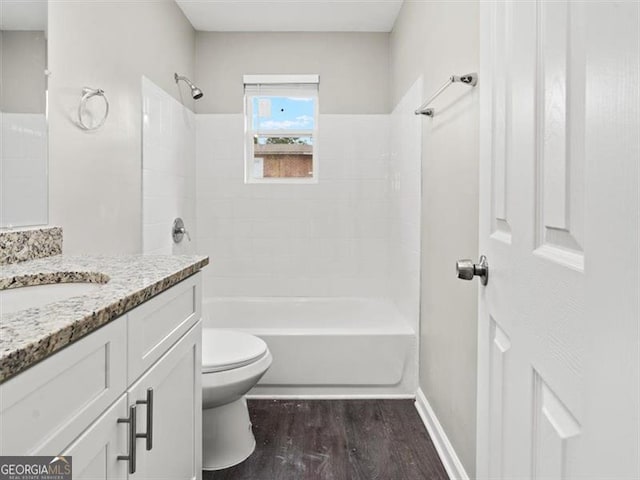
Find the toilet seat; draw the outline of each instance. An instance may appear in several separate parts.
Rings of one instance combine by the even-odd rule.
[[[211,329],[207,328],[203,330],[202,355],[202,373],[211,373],[227,371],[249,365],[263,358],[268,352],[267,346],[265,342],[259,338],[249,334],[236,331],[221,329]]]

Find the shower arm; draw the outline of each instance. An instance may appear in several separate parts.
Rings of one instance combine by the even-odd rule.
[[[191,88],[194,88],[195,86],[187,77],[174,73],[174,78],[176,83],[177,83],[182,80],[183,81],[188,84]]]

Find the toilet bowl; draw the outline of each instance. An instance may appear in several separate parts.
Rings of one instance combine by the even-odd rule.
[[[218,470],[230,467],[244,461],[255,450],[255,438],[252,431],[245,395],[260,379],[271,365],[272,357],[264,341],[246,333],[228,330],[204,328],[202,347],[203,433],[203,470]]]

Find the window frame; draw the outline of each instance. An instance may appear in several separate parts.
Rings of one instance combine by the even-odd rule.
[[[318,140],[319,122],[319,75],[244,75],[244,82],[244,170],[245,184],[317,184],[319,177],[319,144]],[[265,137],[312,137],[312,177],[301,177],[257,178],[253,176],[255,154],[254,149],[254,136]],[[314,116],[314,128],[297,130],[253,130],[253,99],[256,97],[313,98],[315,103]]]

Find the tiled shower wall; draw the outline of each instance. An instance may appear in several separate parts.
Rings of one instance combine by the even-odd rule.
[[[405,94],[395,107],[390,117],[390,200],[389,204],[390,234],[389,240],[390,244],[389,254],[390,264],[390,295],[405,318],[415,319],[416,323],[420,313],[420,268],[421,258],[420,249],[421,235],[421,131],[423,119],[414,114],[415,107],[421,103],[422,79],[420,77]]]
[[[48,216],[47,201],[48,194],[47,181],[47,127],[45,113],[14,113],[0,112],[0,159],[0,228],[4,227],[46,224]]]
[[[195,249],[196,226],[195,221],[195,114],[149,80],[143,76],[142,85],[143,111],[142,188],[142,232],[143,254],[180,254],[193,253]],[[180,244],[174,244],[171,234],[172,225],[175,217],[181,217],[192,238],[190,243],[186,235]]]
[[[196,115],[196,172],[198,252],[212,256],[212,263],[205,271],[204,297],[219,296],[388,296],[389,253],[389,115],[320,115],[318,157],[319,183],[299,185],[244,184],[243,116],[238,114]]]

